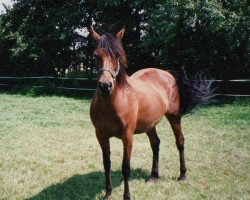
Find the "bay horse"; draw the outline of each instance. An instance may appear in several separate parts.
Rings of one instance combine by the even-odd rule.
[[[180,175],[177,180],[182,181],[186,179],[186,168],[184,154],[184,138],[181,126],[181,117],[183,112],[191,105],[193,106],[205,100],[207,90],[199,90],[199,88],[186,85],[181,81],[177,81],[169,72],[153,68],[149,68],[141,70],[129,77],[124,70],[127,66],[126,56],[121,41],[125,30],[124,28],[114,36],[108,33],[101,36],[91,28],[92,37],[97,41],[97,47],[94,51],[94,55],[96,60],[96,64],[99,68],[99,72],[97,88],[90,107],[90,116],[96,132],[96,136],[102,150],[106,184],[106,191],[105,200],[111,196],[112,189],[111,176],[110,145],[109,138],[116,137],[122,140],[124,153],[123,151],[122,173],[124,180],[124,200],[130,200],[129,184],[130,170],[130,161],[134,134],[146,133],[149,138],[151,147],[153,152],[153,158],[151,174],[147,180],[152,182],[158,179],[159,175],[158,168],[159,150],[160,140],[157,134],[155,127],[164,116],[168,119],[175,136],[177,148],[179,152],[180,162]]]

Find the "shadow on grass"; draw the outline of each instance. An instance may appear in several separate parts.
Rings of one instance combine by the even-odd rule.
[[[102,190],[105,190],[104,179],[104,172],[99,171],[97,172],[92,172],[87,174],[81,175],[75,175],[65,181],[61,183],[54,184],[43,190],[36,195],[27,200],[38,200],[51,199],[55,200],[68,199],[93,199],[101,194]],[[121,171],[112,172],[112,183],[114,189],[122,184],[123,184],[123,180]],[[131,170],[131,180],[138,179],[146,179],[149,174],[144,171],[140,169]]]

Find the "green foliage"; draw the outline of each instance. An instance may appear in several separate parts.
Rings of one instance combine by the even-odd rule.
[[[2,38],[5,42],[12,41],[12,45],[8,46],[10,53],[11,73],[25,75],[43,75],[55,74],[55,68],[59,68],[62,72],[71,65],[74,60],[74,52],[70,48],[74,39],[74,28],[82,25],[86,26],[85,21],[81,21],[83,15],[78,1],[63,2],[43,1],[35,1],[31,0],[27,1],[19,0],[13,5],[13,9],[6,11],[8,12],[1,17],[1,27],[5,28],[1,32]],[[4,67],[7,68],[6,64]]]
[[[67,68],[77,70],[80,63],[93,71],[94,64],[92,54],[95,43],[90,36],[81,40],[79,50],[75,49],[76,40],[79,36],[75,32],[76,28],[83,28],[95,25],[96,30],[102,34],[107,31],[116,34],[125,24],[126,32],[123,41],[128,59],[130,73],[145,67],[171,65],[175,67],[185,65],[188,72],[192,74],[203,69],[215,77],[229,78],[246,77],[250,74],[247,65],[247,46],[249,39],[249,22],[247,0],[213,0],[209,1],[203,0],[148,0],[122,1],[80,0],[56,1],[14,0],[13,9],[8,9],[5,14],[0,15],[0,74],[14,75],[54,75],[58,73],[64,75]]]
[[[249,34],[249,29],[247,7],[247,0],[231,1],[225,1],[213,0],[209,1],[201,0],[196,1],[188,0],[166,0],[160,2],[150,17],[148,29],[148,33],[143,44],[144,48],[150,48],[154,47],[153,53],[161,63],[169,63],[180,66],[185,65],[187,70],[192,73],[201,69],[211,73],[216,77],[232,78],[238,75],[247,77],[247,55],[247,45]]]
[[[74,31],[76,28],[89,27],[96,21],[96,29],[102,33],[109,31],[115,34],[118,31],[125,25],[127,33],[124,42],[127,48],[128,56],[131,65],[136,65],[140,63],[147,64],[146,60],[142,58],[139,48],[140,40],[140,33],[143,28],[142,23],[146,23],[149,13],[154,7],[156,1],[145,1],[139,0],[131,2],[127,1],[99,1],[85,0],[87,1],[72,0],[64,2],[24,0],[16,0],[13,9],[7,11],[7,13],[1,16],[1,26],[3,30],[0,37],[2,38],[1,44],[8,43],[6,46],[2,46],[1,50],[5,51],[7,46],[8,52],[3,52],[0,56],[9,58],[9,60],[1,64],[1,74],[39,75],[43,75],[55,74],[55,67],[64,74],[66,68],[73,65],[73,67],[79,65],[79,60],[86,66],[92,69],[93,65],[92,51],[94,42],[92,41],[91,37],[85,38],[81,45],[81,50],[84,55],[84,59],[79,58],[78,54],[74,50],[69,48],[74,42],[76,35]]]

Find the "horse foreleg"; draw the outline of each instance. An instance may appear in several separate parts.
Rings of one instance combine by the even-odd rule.
[[[181,126],[181,117],[177,116],[174,116],[170,115],[172,116],[167,116],[167,117],[169,121],[175,136],[177,148],[178,148],[180,159],[180,177],[179,175],[178,181],[182,181],[186,179],[186,170],[184,154],[184,137],[182,133]]]
[[[122,172],[124,180],[124,200],[130,200],[129,182],[130,172],[130,161],[132,149],[133,141],[133,137],[132,133],[131,135],[128,134],[122,139],[123,143],[124,150],[123,159],[122,168]]]
[[[110,170],[111,171],[110,151],[110,143],[108,138],[104,138],[97,134],[97,137],[102,150],[103,156],[103,162],[105,173],[106,191],[105,199],[109,199],[111,195],[112,191],[112,186]]]
[[[147,182],[154,182],[157,178],[158,180],[159,174],[158,169],[159,153],[160,140],[157,134],[155,127],[153,129],[147,132],[146,132],[149,138],[151,146],[153,153],[153,157],[152,168],[151,175],[147,180]]]

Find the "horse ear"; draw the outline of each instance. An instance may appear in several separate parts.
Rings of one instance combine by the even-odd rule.
[[[97,41],[100,39],[100,35],[96,32],[94,30],[92,26],[91,27],[90,31],[91,33],[93,38]]]
[[[122,39],[125,31],[125,26],[123,29],[116,34],[116,36],[120,41]]]

